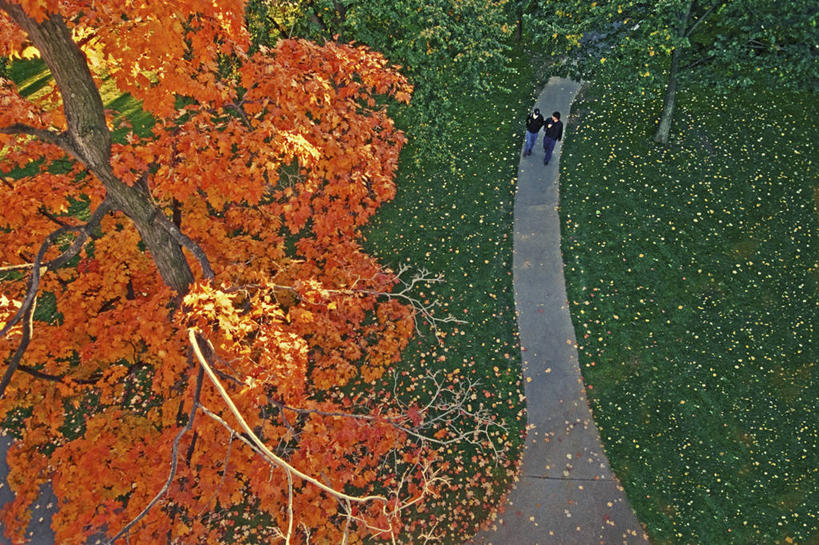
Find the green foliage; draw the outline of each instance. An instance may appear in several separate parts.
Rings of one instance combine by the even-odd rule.
[[[751,84],[761,78],[771,80],[780,85],[802,86],[815,89],[819,81],[819,63],[817,59],[817,19],[819,12],[811,0],[670,0],[662,2],[639,0],[589,2],[585,0],[540,0],[526,18],[535,42],[542,45],[561,58],[562,71],[575,77],[613,79],[623,82],[643,93],[654,93],[665,83],[669,56],[674,47],[684,51],[682,77],[694,82],[707,82],[721,88]],[[684,19],[690,5],[690,19]]]
[[[412,105],[394,113],[409,130],[410,136],[421,142],[433,142],[437,133],[459,130],[461,122],[453,117],[452,110],[458,106],[451,98],[497,91],[493,87],[499,84],[496,74],[508,71],[508,43],[512,30],[512,21],[507,0],[401,0],[390,2],[379,0],[314,0],[298,3],[253,1],[249,7],[248,14],[254,38],[270,44],[283,35],[293,34],[319,40],[333,39],[361,43],[384,54],[391,62],[400,66],[415,88]],[[430,144],[426,149],[426,153],[438,153],[437,149]]]
[[[306,15],[303,3],[297,0],[248,0],[246,6],[246,15],[247,27],[250,32],[253,45],[251,51],[261,44],[272,45],[278,38],[290,36],[294,31],[296,25],[300,25],[303,31],[307,23],[305,19]]]
[[[817,47],[819,12],[813,0],[735,0],[716,12],[708,25],[704,23],[690,38],[692,51],[708,60],[700,71],[715,83],[738,83],[744,86],[752,84],[756,80],[761,80],[770,85],[804,87],[816,91],[819,84],[819,51]],[[755,72],[753,79],[743,74],[748,70]]]
[[[447,88],[452,80],[469,88],[487,89],[489,72],[496,71],[506,63],[505,42],[509,32],[505,13],[501,8],[502,4],[486,0],[453,1],[449,0],[425,1],[408,0],[393,2],[385,2],[378,0],[361,0],[348,7],[344,21],[344,35],[350,39],[364,43],[377,50],[383,52],[393,61],[406,66],[417,87]]]
[[[598,84],[574,106],[581,123],[564,146],[561,175],[561,213],[568,294],[580,348],[580,360],[606,451],[638,514],[656,543],[685,544],[813,543],[819,534],[815,508],[819,503],[819,382],[817,321],[819,236],[819,163],[814,144],[819,138],[819,124],[807,113],[816,108],[812,93],[768,89],[761,86],[728,94],[715,93],[712,87],[693,85],[679,94],[679,134],[667,148],[657,148],[645,137],[658,104],[648,100],[627,103],[622,86]]]

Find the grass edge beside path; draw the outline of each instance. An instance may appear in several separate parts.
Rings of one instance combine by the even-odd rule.
[[[411,376],[436,369],[454,378],[463,377],[480,381],[476,402],[490,406],[507,425],[509,433],[500,446],[505,452],[505,459],[496,461],[467,447],[446,452],[448,460],[459,469],[457,491],[429,504],[428,511],[445,532],[444,543],[460,543],[473,535],[510,489],[520,456],[526,421],[521,372],[521,362],[512,284],[513,208],[525,116],[547,76],[520,47],[509,54],[514,72],[498,77],[491,90],[478,97],[453,95],[452,130],[438,135],[436,144],[414,142],[413,127],[406,129],[410,141],[401,154],[396,199],[382,207],[368,227],[366,247],[384,263],[396,269],[401,263],[443,274],[445,281],[420,294],[443,303],[441,311],[468,322],[443,329],[441,346],[429,335],[414,340],[396,369]]]

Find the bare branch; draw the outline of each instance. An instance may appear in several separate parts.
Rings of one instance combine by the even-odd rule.
[[[310,541],[311,533],[309,528],[302,522],[300,525],[305,535],[305,545],[310,545]]]
[[[91,231],[99,222],[105,214],[111,210],[111,202],[106,198],[92,214],[87,223],[83,225],[62,227],[52,232],[41,245],[34,262],[30,265],[32,272],[28,285],[26,296],[18,312],[14,315],[0,332],[0,337],[5,336],[12,327],[19,323],[26,311],[33,303],[39,288],[41,274],[47,270],[53,270],[61,266],[77,255],[87,240]],[[77,232],[78,236],[69,248],[58,257],[42,266],[42,260],[47,250],[63,235],[70,232]]]
[[[8,272],[22,270],[27,270],[33,267],[33,263],[23,263],[25,264],[11,265],[0,267],[0,273],[4,272]]]
[[[293,511],[293,498],[294,494],[293,489],[293,481],[291,473],[289,470],[285,469],[285,471],[288,483],[288,495],[287,518],[288,524],[287,533],[285,537],[285,545],[290,545],[290,541],[292,536],[294,520]]]
[[[387,502],[387,498],[379,495],[361,496],[352,496],[339,491],[302,472],[268,449],[247,423],[227,392],[219,381],[204,355],[199,344],[198,333],[193,327],[188,330],[189,336],[189,341],[197,358],[213,384],[244,432],[269,461],[291,472],[303,480],[338,498],[358,503],[377,501]]]
[[[200,403],[199,408],[204,414],[224,427],[233,437],[238,439],[246,444],[255,452],[264,458],[265,456],[264,452],[258,448],[258,446],[242,433],[230,426],[224,419]]]
[[[411,306],[414,311],[414,318],[416,332],[423,337],[423,334],[415,316],[420,315],[437,336],[438,332],[438,325],[446,323],[467,323],[463,320],[460,320],[451,315],[442,318],[435,316],[435,309],[440,306],[440,302],[436,300],[425,302],[411,295],[418,285],[427,285],[446,282],[442,274],[434,275],[426,269],[419,269],[409,280],[405,280],[401,277],[412,268],[406,265],[402,265],[394,276],[402,288],[398,291],[391,292],[356,288],[357,280],[350,289],[330,290],[325,290],[329,293],[348,295],[362,294],[389,299],[397,299]]]
[[[36,299],[27,310],[24,316],[25,324],[23,328],[22,337],[17,349],[9,361],[8,367],[0,382],[0,398],[4,395],[5,390],[18,366],[30,342],[33,331],[33,317],[36,306]]]
[[[171,467],[168,478],[163,486],[157,494],[139,514],[127,524],[113,537],[106,544],[111,545],[124,535],[140,520],[145,517],[150,510],[167,492],[176,474],[178,463],[178,453],[180,440],[184,434],[192,429],[197,409],[199,408],[199,399],[203,383],[204,372],[201,366],[197,375],[193,401],[186,425],[182,427],[175,437],[172,446],[172,452]]]
[[[446,386],[439,378],[438,372],[413,379],[417,381],[431,381],[433,386],[427,389],[433,393],[430,400],[418,410],[419,416],[422,420],[417,426],[411,426],[408,415],[392,416],[360,414],[291,407],[270,398],[270,403],[278,408],[286,425],[290,427],[284,411],[302,415],[316,414],[320,416],[345,418],[364,421],[379,421],[385,423],[423,443],[429,443],[444,446],[460,443],[467,443],[482,449],[487,444],[491,446],[497,458],[500,454],[491,438],[491,429],[507,432],[506,426],[492,419],[492,412],[481,406],[476,409],[469,409],[469,401],[479,387],[479,382],[466,378],[459,382],[456,387]],[[434,432],[447,428],[449,437],[445,439],[435,437]],[[406,413],[410,406],[399,401],[394,388],[394,397]],[[397,389],[397,377],[393,377],[394,384]]]
[[[408,497],[394,502],[381,495],[351,496],[301,472],[268,448],[247,423],[211,367],[212,347],[195,328],[189,328],[188,337],[196,358],[240,427],[237,431],[221,417],[200,405],[203,413],[224,427],[230,434],[245,443],[272,466],[285,470],[288,481],[287,531],[277,530],[276,536],[289,543],[293,535],[295,520],[292,512],[293,492],[292,476],[295,475],[334,497],[339,503],[339,515],[345,518],[342,543],[347,542],[350,525],[353,520],[372,531],[395,538],[394,520],[405,510],[417,504],[435,487],[448,481],[427,461],[406,466],[396,457],[397,466],[392,473],[400,476],[395,487],[389,495],[397,500],[409,483],[411,474],[419,474],[423,480],[418,489]],[[426,377],[433,382],[435,389],[432,400],[422,408],[427,421],[419,427],[411,427],[408,416],[386,416],[360,415],[314,409],[293,408],[271,399],[271,404],[279,408],[281,416],[286,419],[284,412],[348,418],[367,421],[379,420],[395,427],[423,442],[447,445],[458,442],[467,442],[482,448],[488,443],[497,452],[490,438],[490,428],[504,429],[502,424],[495,423],[482,406],[473,410],[470,404],[477,384],[465,379],[461,385],[449,388],[436,374]],[[379,502],[388,526],[376,525],[361,514],[355,515],[351,507],[351,503]],[[445,439],[425,435],[423,430],[431,427],[448,430],[449,437]],[[429,534],[427,541],[433,541],[435,537]]]
[[[59,133],[45,129],[41,129],[20,123],[16,123],[12,125],[0,128],[0,134],[19,135],[25,135],[32,136],[46,142],[54,145],[60,148],[72,157],[81,161],[82,159],[76,149],[73,145],[70,136],[65,132]],[[3,3],[0,3],[1,8]]]
[[[345,509],[345,524],[342,539],[341,545],[347,545],[348,541],[351,521],[352,509],[350,503],[345,501],[344,503]]]

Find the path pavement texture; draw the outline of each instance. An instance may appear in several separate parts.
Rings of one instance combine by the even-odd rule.
[[[542,133],[531,156],[521,158],[514,214],[514,288],[523,359],[528,418],[528,432],[519,479],[509,496],[503,510],[486,529],[472,540],[473,545],[615,545],[648,544],[647,539],[608,463],[585,396],[585,388],[578,361],[577,345],[566,294],[561,248],[558,177],[561,142],[557,146],[549,165],[543,166]],[[565,137],[571,138],[570,107],[581,84],[552,76],[535,104],[547,118],[554,111],[561,111]]]
[[[38,500],[31,506],[33,515],[27,531],[26,536],[31,545],[54,545],[54,535],[50,527],[51,516],[55,510],[57,500],[49,486],[42,486]],[[9,472],[6,460],[6,455],[13,439],[7,435],[0,435],[0,507],[13,500],[14,496],[5,480]],[[10,542],[0,530],[0,540],[0,545],[9,545]],[[2,522],[0,527],[2,531]]]

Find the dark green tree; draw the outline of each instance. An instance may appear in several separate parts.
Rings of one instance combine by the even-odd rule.
[[[668,142],[678,86],[686,81],[697,80],[721,89],[763,81],[773,85],[802,86],[815,90],[819,81],[819,63],[817,59],[817,19],[819,8],[813,0],[605,0],[594,2],[583,0],[540,0],[532,11],[525,16],[528,28],[537,43],[547,47],[560,58],[559,65],[566,74],[589,79],[599,77],[628,84],[640,93],[664,91],[664,104],[654,139],[661,144]]]
[[[392,62],[400,66],[415,88],[412,105],[414,126],[442,131],[451,115],[450,98],[453,94],[474,93],[486,89],[490,75],[508,69],[507,49],[514,29],[514,3],[507,0],[399,0],[387,2],[380,0],[304,0],[300,2],[251,0],[248,9],[251,31],[256,39],[269,44],[283,36],[295,35],[320,41],[337,37],[340,41],[362,43],[382,53]]]

